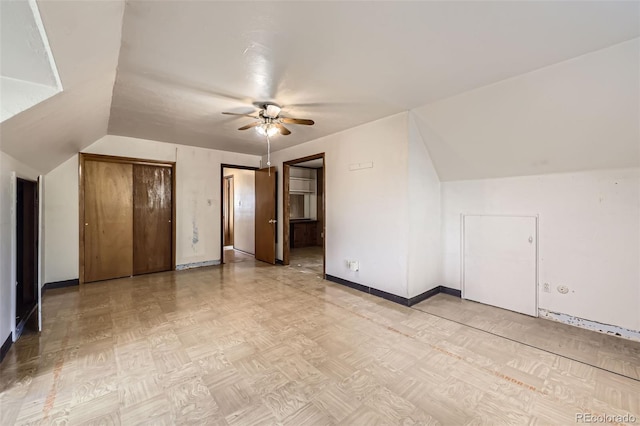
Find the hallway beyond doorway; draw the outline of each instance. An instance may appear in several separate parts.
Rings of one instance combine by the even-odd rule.
[[[311,247],[295,248],[290,248],[290,266],[312,272],[322,276],[323,272],[323,246],[309,246]]]
[[[239,250],[234,249],[233,246],[224,246],[224,255],[225,263],[235,263],[242,262],[255,259],[253,255]]]

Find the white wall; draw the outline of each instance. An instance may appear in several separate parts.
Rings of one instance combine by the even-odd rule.
[[[45,245],[45,283],[77,279],[78,275],[79,228],[78,197],[78,155],[75,155],[45,176],[45,234],[46,238]]]
[[[290,148],[273,153],[270,161],[278,168],[278,234],[277,257],[281,259],[283,251],[282,242],[282,162],[324,152],[326,180],[325,196],[326,208],[326,273],[344,279],[407,298],[407,236],[408,232],[407,173],[407,113],[401,113]],[[372,162],[374,167],[350,172],[349,164]],[[345,260],[356,260],[360,262],[360,272],[351,272],[346,265]]]
[[[176,263],[179,265],[220,260],[220,187],[220,168],[222,163],[258,167],[260,157],[118,136],[108,135],[100,139],[82,152],[176,162],[176,210],[177,220]],[[46,175],[45,184],[52,192],[49,197],[59,195],[59,201],[45,210],[45,217],[50,216],[46,232],[45,253],[46,265],[58,265],[45,271],[45,283],[67,279],[78,278],[78,223],[79,217],[77,196],[78,190],[77,160],[70,159]],[[52,222],[57,218],[66,218],[60,223]]]
[[[233,169],[225,168],[224,176],[233,175],[234,179],[234,205],[233,209],[234,225],[234,248],[251,254],[255,254],[255,172],[251,170]]]
[[[12,232],[11,221],[11,217],[13,206],[11,190],[11,173],[16,172],[17,176],[26,179],[37,180],[38,172],[19,162],[10,156],[0,151],[0,344],[2,344],[11,332],[11,313],[12,301],[11,292],[12,288],[11,269],[12,264],[11,251],[11,236]]]
[[[539,292],[539,308],[640,331],[640,183],[640,169],[634,168],[522,177],[450,182],[442,182],[442,214],[444,238],[443,285],[460,289],[460,213],[491,214],[539,214],[539,284],[550,283],[551,293]],[[557,285],[569,286],[569,293],[565,295],[556,292]]]
[[[421,134],[414,120],[413,115],[409,115],[408,126],[408,190],[409,220],[408,280],[408,298],[414,297],[442,284],[441,279],[441,230],[440,181],[433,164],[424,138],[431,136]]]

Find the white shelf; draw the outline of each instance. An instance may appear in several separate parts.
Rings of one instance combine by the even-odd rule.
[[[290,177],[290,184],[289,191],[292,193],[315,193],[315,179],[309,178]]]

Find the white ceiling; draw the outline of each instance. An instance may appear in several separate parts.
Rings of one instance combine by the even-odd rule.
[[[38,4],[65,91],[1,124],[2,150],[47,171],[106,133],[262,155],[265,143],[251,130],[242,133],[236,129],[252,120],[221,115],[221,111],[252,112],[254,102],[275,101],[283,106],[283,115],[316,120],[314,127],[290,125],[293,135],[273,138],[275,150],[317,138],[402,111],[414,109],[420,121],[432,125],[419,107],[640,36],[639,3],[627,2],[257,2],[133,1],[70,1],[45,0]],[[447,165],[453,160],[441,156],[433,160]]]
[[[273,145],[276,150],[316,138],[473,89],[636,37],[639,33],[637,4],[606,2],[173,2],[129,2],[125,11],[120,58],[108,133],[263,155],[264,141],[252,130],[241,132],[236,129],[252,120],[221,115],[222,111],[253,112],[252,102],[275,101],[284,106],[284,114],[316,120],[314,127],[290,126],[293,134],[274,138]]]

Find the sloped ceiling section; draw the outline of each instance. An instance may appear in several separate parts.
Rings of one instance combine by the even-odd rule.
[[[102,1],[96,2],[74,1],[40,1],[38,6],[61,79],[63,91],[41,103],[10,118],[0,125],[0,150],[45,174],[77,152],[106,134],[121,37],[121,30],[124,7],[124,1]]]
[[[441,181],[541,174],[559,172],[640,166],[640,39],[635,39],[504,81],[423,106],[414,110],[421,131],[428,146]]]
[[[221,111],[254,112],[253,102],[274,101],[284,106],[283,114],[316,120],[314,127],[292,126],[293,135],[272,139],[274,150],[301,143],[540,68],[639,36],[637,4],[621,2],[186,2],[129,2],[126,8],[119,65],[108,133],[263,155],[266,143],[252,130],[240,132],[236,129],[252,120],[221,115]]]

